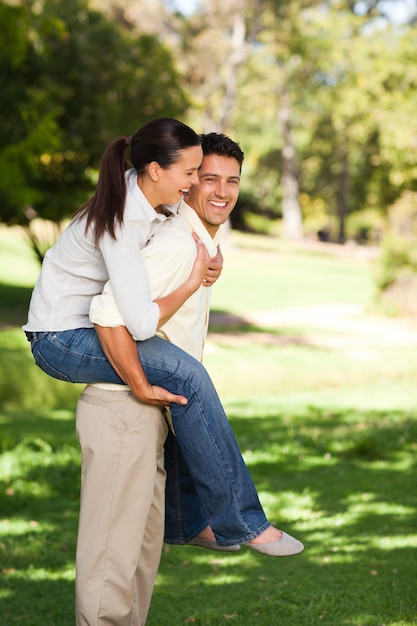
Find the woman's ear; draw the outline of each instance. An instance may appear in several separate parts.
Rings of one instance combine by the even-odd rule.
[[[148,164],[148,173],[151,179],[155,182],[159,181],[160,171],[160,167],[158,163],[159,162],[153,161],[152,162]]]

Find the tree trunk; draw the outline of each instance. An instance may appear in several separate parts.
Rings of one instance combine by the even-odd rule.
[[[339,223],[338,242],[340,243],[344,243],[346,239],[346,218],[348,211],[349,176],[349,170],[348,151],[346,147],[343,147],[342,152],[341,159],[340,182],[339,195],[337,209],[337,214]]]
[[[233,20],[233,25],[231,46],[231,50],[227,62],[229,70],[225,84],[225,92],[223,102],[223,110],[220,125],[221,131],[228,130],[231,114],[236,100],[237,86],[237,76],[239,67],[243,64],[247,57],[246,38],[246,31],[245,22],[242,14],[235,13]]]
[[[278,124],[284,143],[282,151],[282,174],[281,178],[282,190],[283,232],[284,238],[289,240],[296,241],[301,239],[303,234],[302,227],[302,215],[299,200],[298,170],[297,166],[295,149],[291,129],[291,110],[289,98],[285,86],[282,86],[279,93],[280,99],[280,107],[278,115]]]

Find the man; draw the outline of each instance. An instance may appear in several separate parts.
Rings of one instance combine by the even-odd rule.
[[[100,384],[88,386],[81,396],[77,410],[77,429],[82,451],[82,481],[80,519],[77,549],[77,626],[110,624],[140,626],[145,625],[160,558],[163,538],[165,473],[163,467],[162,444],[166,434],[166,426],[159,408],[140,404],[129,391],[129,386]],[[196,245],[193,234],[203,241],[212,257],[216,257],[220,234],[220,226],[226,222],[238,199],[241,168],[244,156],[238,145],[223,135],[212,133],[203,137],[202,143],[204,156],[199,172],[200,184],[193,186],[179,209],[177,217],[166,221],[142,252],[154,298],[170,293],[188,277],[196,255]],[[185,463],[176,444],[175,437],[170,433],[167,442],[169,513],[167,517],[166,540],[173,543],[183,543],[181,536],[195,536],[189,543],[212,549],[237,550],[237,546],[222,548],[216,544],[214,536],[198,506],[198,500]],[[137,355],[136,346],[124,327],[111,293],[111,287],[107,285],[102,295],[93,300],[90,317],[95,324],[104,348],[115,369],[133,390]],[[210,289],[203,285],[157,333],[201,360],[208,326]],[[179,491],[174,477],[180,470],[181,476],[183,515],[173,503],[172,493]]]

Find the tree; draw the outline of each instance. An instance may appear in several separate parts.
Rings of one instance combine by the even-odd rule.
[[[275,219],[283,216],[285,237],[299,239],[303,224],[317,214],[315,231],[328,226],[332,237],[342,242],[349,236],[351,217],[368,209],[384,213],[404,190],[415,188],[417,122],[415,117],[417,72],[414,60],[415,23],[396,27],[383,16],[388,3],[378,0],[221,0],[197,2],[194,14],[185,16],[173,10],[168,0],[95,0],[96,12],[83,0],[67,5],[64,0],[46,0],[38,6],[26,2],[12,8],[0,2],[20,22],[7,46],[9,26],[0,28],[4,82],[0,102],[4,131],[0,160],[5,175],[0,174],[1,209],[29,204],[56,219],[83,200],[91,187],[97,162],[104,145],[123,128],[127,135],[126,120],[144,121],[159,114],[182,115],[196,130],[221,130],[239,140],[246,154],[244,179],[239,205],[232,217],[252,221],[254,213]]]
[[[414,66],[406,59],[400,60],[404,44],[407,40],[404,31],[388,23],[372,21],[377,9],[376,3],[369,3],[369,13],[359,16],[352,11],[350,5],[344,12],[339,5],[337,14],[330,12],[315,16],[309,46],[315,50],[315,80],[309,81],[311,110],[309,117],[311,140],[300,156],[303,160],[302,186],[313,202],[319,197],[338,222],[336,237],[342,243],[346,237],[346,221],[349,216],[367,208],[386,213],[387,208],[401,193],[404,187],[395,183],[393,173],[398,164],[406,178],[414,152],[404,150],[400,160],[386,149],[388,137],[401,135],[404,128],[409,139],[416,136],[417,124],[411,116],[399,118],[398,111],[408,112],[411,102],[415,97],[412,86],[415,82]],[[412,49],[407,45],[409,55]]]
[[[414,73],[410,46],[401,52],[406,37],[403,30],[391,25],[384,13],[386,4],[378,0],[359,2],[348,0],[317,2],[313,0],[265,0],[241,4],[242,33],[249,32],[252,18],[256,15],[256,37],[251,40],[245,35],[240,41],[246,45],[242,63],[231,71],[234,80],[230,80],[228,72],[236,7],[233,2],[199,3],[196,15],[186,22],[183,55],[187,62],[185,74],[197,98],[193,120],[204,119],[205,127],[224,128],[242,140],[246,152],[245,179],[258,206],[277,214],[282,206],[285,236],[295,239],[301,237],[300,197],[307,217],[312,207],[322,206],[323,226],[331,225],[330,234],[342,243],[347,237],[347,225],[350,215],[369,208],[384,212],[404,187],[394,183],[393,172],[397,181],[406,178],[411,185],[414,150],[402,140],[402,156],[393,146],[416,125],[407,112],[415,109]],[[406,114],[408,120],[403,133],[398,131],[400,110]],[[227,127],[220,125],[222,111],[227,111]],[[399,57],[404,59],[409,70],[405,72]],[[396,98],[391,85],[397,85]],[[410,174],[400,174],[400,167]],[[225,99],[226,93],[236,95]]]
[[[114,137],[135,132],[140,125],[157,116],[181,116],[189,102],[180,86],[171,53],[156,37],[149,35],[134,36],[128,28],[116,24],[101,12],[90,8],[86,0],[45,0],[41,3],[26,1],[19,5],[0,4],[1,87],[0,108],[2,138],[0,156],[0,216],[3,222],[27,224],[30,217],[37,215],[58,223],[81,205],[92,191],[99,159],[105,147]]]
[[[1,1],[0,6],[0,139],[0,216],[3,221],[10,222],[24,218],[24,210],[27,205],[38,202],[42,195],[36,184],[36,164],[44,151],[52,151],[58,144],[57,111],[52,103],[48,104],[47,94],[39,83],[36,68],[36,35],[30,27],[30,17],[25,6],[13,6]]]

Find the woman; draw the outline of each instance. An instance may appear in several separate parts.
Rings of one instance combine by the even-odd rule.
[[[89,383],[100,382],[123,383],[105,356],[87,315],[93,296],[101,292],[105,282],[110,278],[116,302],[129,331],[137,342],[142,371],[141,384],[133,390],[138,399],[151,404],[170,404],[174,428],[194,481],[202,509],[219,545],[228,546],[244,544],[258,551],[275,556],[295,554],[304,549],[300,542],[270,525],[262,509],[256,491],[214,387],[204,367],[195,359],[170,343],[153,336],[155,332],[204,281],[214,282],[219,269],[209,270],[212,265],[204,246],[199,244],[196,262],[188,281],[170,295],[152,302],[139,248],[144,246],[166,215],[167,208],[161,205],[175,205],[190,186],[198,183],[197,171],[202,159],[202,152],[198,135],[184,124],[170,118],[155,120],[144,126],[131,138],[121,138],[110,144],[103,156],[97,189],[91,200],[84,206],[52,249],[46,255],[42,272],[32,296],[28,323],[25,328],[36,362],[45,372],[60,380]],[[133,168],[125,170],[125,153],[128,145]]]

